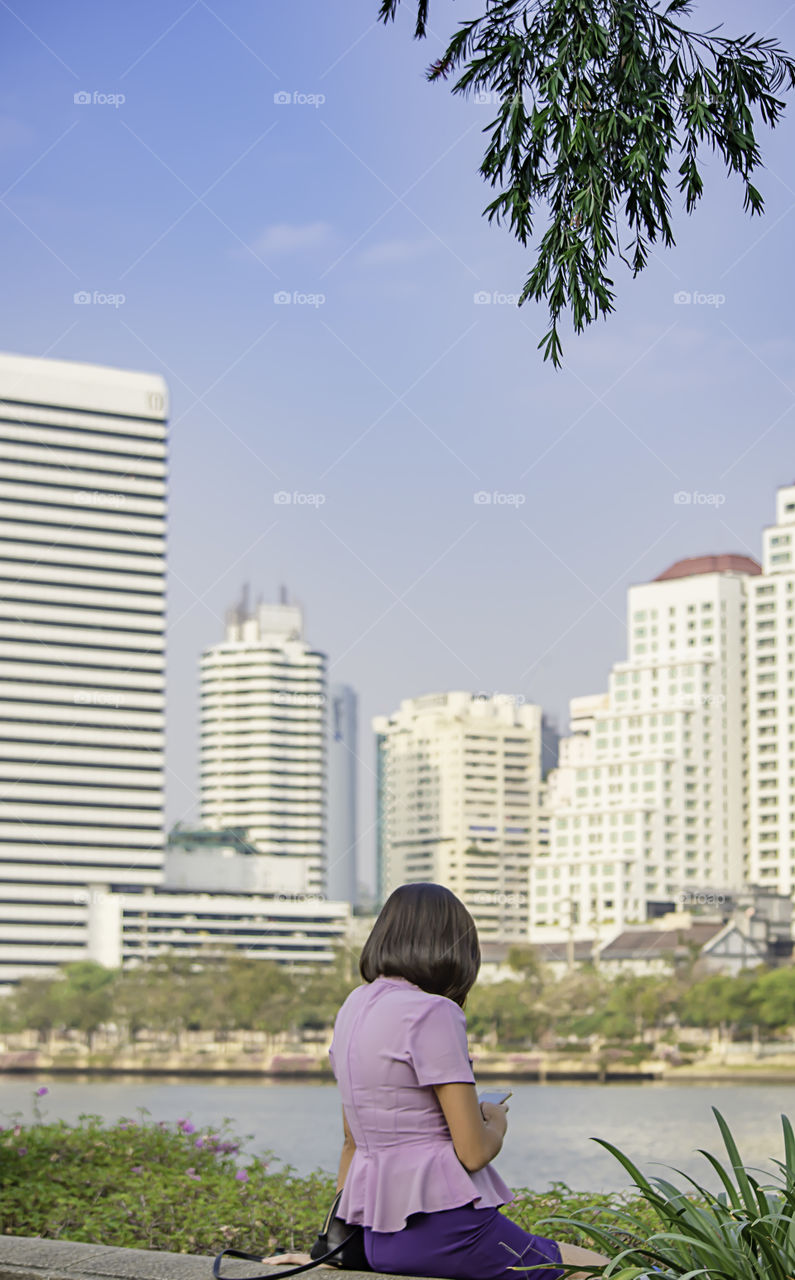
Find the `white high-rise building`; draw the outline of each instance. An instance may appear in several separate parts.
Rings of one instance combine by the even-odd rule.
[[[651,583],[630,588],[628,600],[629,657],[613,666],[607,693],[571,701],[571,736],[560,743],[560,765],[548,780],[545,805],[549,818],[549,846],[534,859],[530,879],[531,939],[573,931],[581,936],[645,919],[648,900],[668,901],[701,888],[739,887],[743,883],[746,817],[744,788],[745,620],[746,588],[758,582],[759,564],[745,556],[726,555],[680,561]]]
[[[133,891],[160,881],[163,853],[166,433],[167,391],[160,376],[68,362],[0,355],[0,854],[0,985],[85,957],[91,887],[113,885]]]
[[[345,684],[332,685],[329,693],[328,736],[328,854],[327,887],[329,898],[357,903],[357,828],[358,772],[358,701],[354,689]]]
[[[541,708],[506,696],[478,697],[466,692],[451,692],[402,701],[400,710],[390,717],[377,717],[373,722],[378,744],[378,851],[379,893],[382,899],[404,882],[432,881],[446,885],[468,906],[484,939],[525,939],[528,925],[527,885],[531,853],[535,845],[541,777]]]
[[[763,540],[763,574],[748,582],[748,664],[747,697],[748,795],[748,878],[752,883],[774,888],[781,894],[792,895],[795,890],[795,485],[780,488],[777,495],[776,525],[765,529]]]
[[[301,608],[288,604],[261,604],[251,611],[245,601],[228,616],[225,640],[206,650],[201,659],[201,819],[209,828],[241,827],[262,853],[307,859],[309,888],[315,893],[325,891],[326,849],[326,656],[304,642]]]

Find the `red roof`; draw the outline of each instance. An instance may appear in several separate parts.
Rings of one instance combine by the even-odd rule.
[[[759,575],[762,571],[760,564],[750,557],[732,553],[685,558],[676,562],[653,580],[662,581],[717,572],[729,572]]]

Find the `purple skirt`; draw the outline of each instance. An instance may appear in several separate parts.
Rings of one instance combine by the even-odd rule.
[[[446,1278],[446,1280],[560,1280],[564,1275],[559,1246],[554,1241],[528,1233],[495,1208],[475,1209],[471,1203],[455,1209],[410,1215],[403,1230],[383,1234],[364,1227],[364,1248],[369,1265],[376,1271],[396,1274]]]

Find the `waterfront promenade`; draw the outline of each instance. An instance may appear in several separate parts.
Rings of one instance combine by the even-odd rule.
[[[272,1036],[257,1032],[233,1033],[222,1039],[209,1032],[186,1032],[179,1037],[155,1036],[129,1044],[113,1043],[110,1037],[96,1036],[90,1041],[76,1032],[43,1040],[33,1031],[0,1036],[0,1074],[189,1077],[229,1077],[332,1081],[328,1057],[329,1032],[308,1039],[286,1035]],[[665,1080],[744,1080],[795,1081],[795,1043],[781,1041],[732,1043],[705,1036],[685,1052],[657,1040],[644,1046],[614,1046],[598,1040],[569,1049],[500,1052],[472,1046],[475,1071],[479,1079],[521,1080],[531,1082]]]
[[[141,1250],[67,1241],[56,1241],[34,1237],[0,1236],[0,1280],[207,1280],[211,1275],[211,1259],[205,1255],[192,1255],[151,1250]],[[223,1271],[233,1280],[242,1280],[251,1273],[251,1263],[229,1260]],[[345,1275],[352,1280],[378,1280],[378,1273],[346,1271]],[[317,1268],[323,1275],[329,1275],[331,1268]]]

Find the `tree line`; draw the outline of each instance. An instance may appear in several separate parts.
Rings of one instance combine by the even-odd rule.
[[[230,952],[208,963],[172,953],[127,970],[112,970],[87,960],[68,965],[54,977],[26,978],[0,1003],[0,1033],[34,1029],[44,1036],[61,1030],[77,1030],[90,1038],[101,1028],[116,1028],[120,1038],[133,1039],[142,1032],[165,1033],[177,1039],[183,1031],[202,1030],[220,1034],[249,1030],[273,1034],[331,1029],[338,1008],[359,981],[357,957],[341,947],[330,966],[309,970],[285,968],[273,962]],[[650,1032],[692,1028],[721,1029],[727,1038],[742,1039],[757,1033],[779,1035],[795,1025],[795,967],[747,970],[735,976],[704,973],[696,961],[668,975],[607,977],[594,966],[582,966],[556,978],[540,962],[532,946],[513,947],[507,961],[516,976],[495,982],[478,982],[468,996],[466,1009],[470,1038],[492,1048],[522,1048],[598,1037],[606,1041],[633,1042]]]

